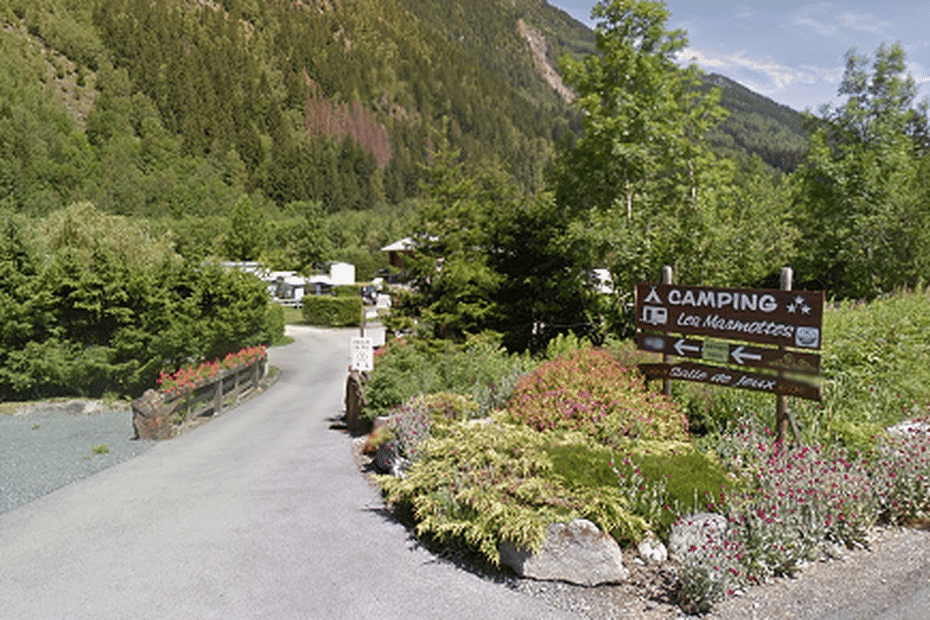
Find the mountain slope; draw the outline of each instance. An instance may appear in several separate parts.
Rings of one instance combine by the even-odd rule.
[[[722,90],[721,105],[729,111],[729,116],[711,136],[711,142],[719,153],[740,158],[747,153],[759,155],[770,167],[786,172],[792,172],[800,163],[806,151],[807,132],[802,114],[753,91],[726,77],[716,74],[710,74],[706,76],[707,87],[718,87]]]
[[[555,142],[577,130],[566,89],[560,88],[556,65],[563,54],[578,56],[593,52],[593,32],[542,0],[139,0],[0,0],[0,206],[38,215],[84,198],[113,213],[162,216],[225,214],[241,192],[259,192],[277,205],[316,200],[329,212],[402,202],[418,195],[424,164],[442,142],[461,150],[466,160],[497,160],[528,190],[538,189]],[[721,78],[711,78],[724,85],[724,104],[734,112],[714,142],[728,156],[757,151],[772,165],[786,170],[796,165],[797,133],[789,111],[779,110]]]

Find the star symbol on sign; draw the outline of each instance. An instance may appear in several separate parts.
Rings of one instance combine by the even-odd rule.
[[[797,313],[799,311],[803,314],[810,314],[812,308],[805,303],[805,299],[801,296],[794,297],[793,303],[788,304],[786,308],[788,313],[793,314]]]

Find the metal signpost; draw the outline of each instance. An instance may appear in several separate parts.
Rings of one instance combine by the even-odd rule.
[[[779,395],[778,426],[779,438],[783,437],[786,412],[783,397],[788,395],[813,400],[821,400],[821,388],[815,381],[820,374],[820,357],[824,295],[822,291],[791,291],[791,271],[787,268],[783,273],[782,290],[699,287],[674,285],[667,270],[663,275],[664,284],[642,283],[636,286],[636,321],[638,347],[642,350],[663,354],[663,364],[641,364],[642,371],[651,379],[684,380],[766,392]],[[673,362],[673,357],[701,360],[701,364],[688,361]],[[746,368],[760,369],[749,373]]]

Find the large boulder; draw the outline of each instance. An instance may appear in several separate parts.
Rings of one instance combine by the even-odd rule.
[[[509,567],[522,577],[543,580],[557,580],[585,586],[622,582],[628,578],[630,572],[623,564],[622,552],[616,541],[587,519],[576,519],[569,523],[558,523],[547,526],[547,537],[542,548],[537,554],[509,543],[502,543],[499,547],[502,564]]]
[[[702,512],[680,517],[673,525],[669,538],[668,555],[671,560],[676,561],[683,559],[690,549],[700,548],[709,544],[717,546],[722,544],[729,528],[727,517],[716,513]]]
[[[175,430],[164,407],[162,395],[153,389],[149,389],[139,398],[132,401],[133,423],[135,434],[135,439],[163,440],[173,438]]]

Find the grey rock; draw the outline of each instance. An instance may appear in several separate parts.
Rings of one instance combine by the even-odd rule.
[[[391,472],[397,458],[397,453],[395,445],[393,441],[389,441],[380,445],[377,450],[373,462],[375,467],[379,473],[386,474]]]
[[[911,438],[925,436],[930,432],[930,423],[915,421],[910,421],[903,421],[896,425],[887,428],[886,431],[894,437],[903,438]]]
[[[547,537],[540,552],[535,553],[507,542],[500,544],[501,564],[509,567],[522,577],[540,580],[556,580],[587,586],[622,582],[628,578],[630,572],[623,564],[622,551],[614,539],[588,520],[578,518],[567,524],[561,522],[547,526]]]
[[[704,512],[680,517],[673,526],[670,534],[668,548],[668,555],[671,560],[680,561],[691,547],[700,547],[709,543],[721,545],[730,526],[725,516],[715,513]]]
[[[639,542],[637,549],[640,558],[647,563],[652,564],[659,564],[668,560],[668,552],[665,546],[654,534],[650,533]]]
[[[390,470],[391,476],[402,478],[406,478],[407,472],[411,465],[411,461],[403,457],[398,456],[392,463]]]

